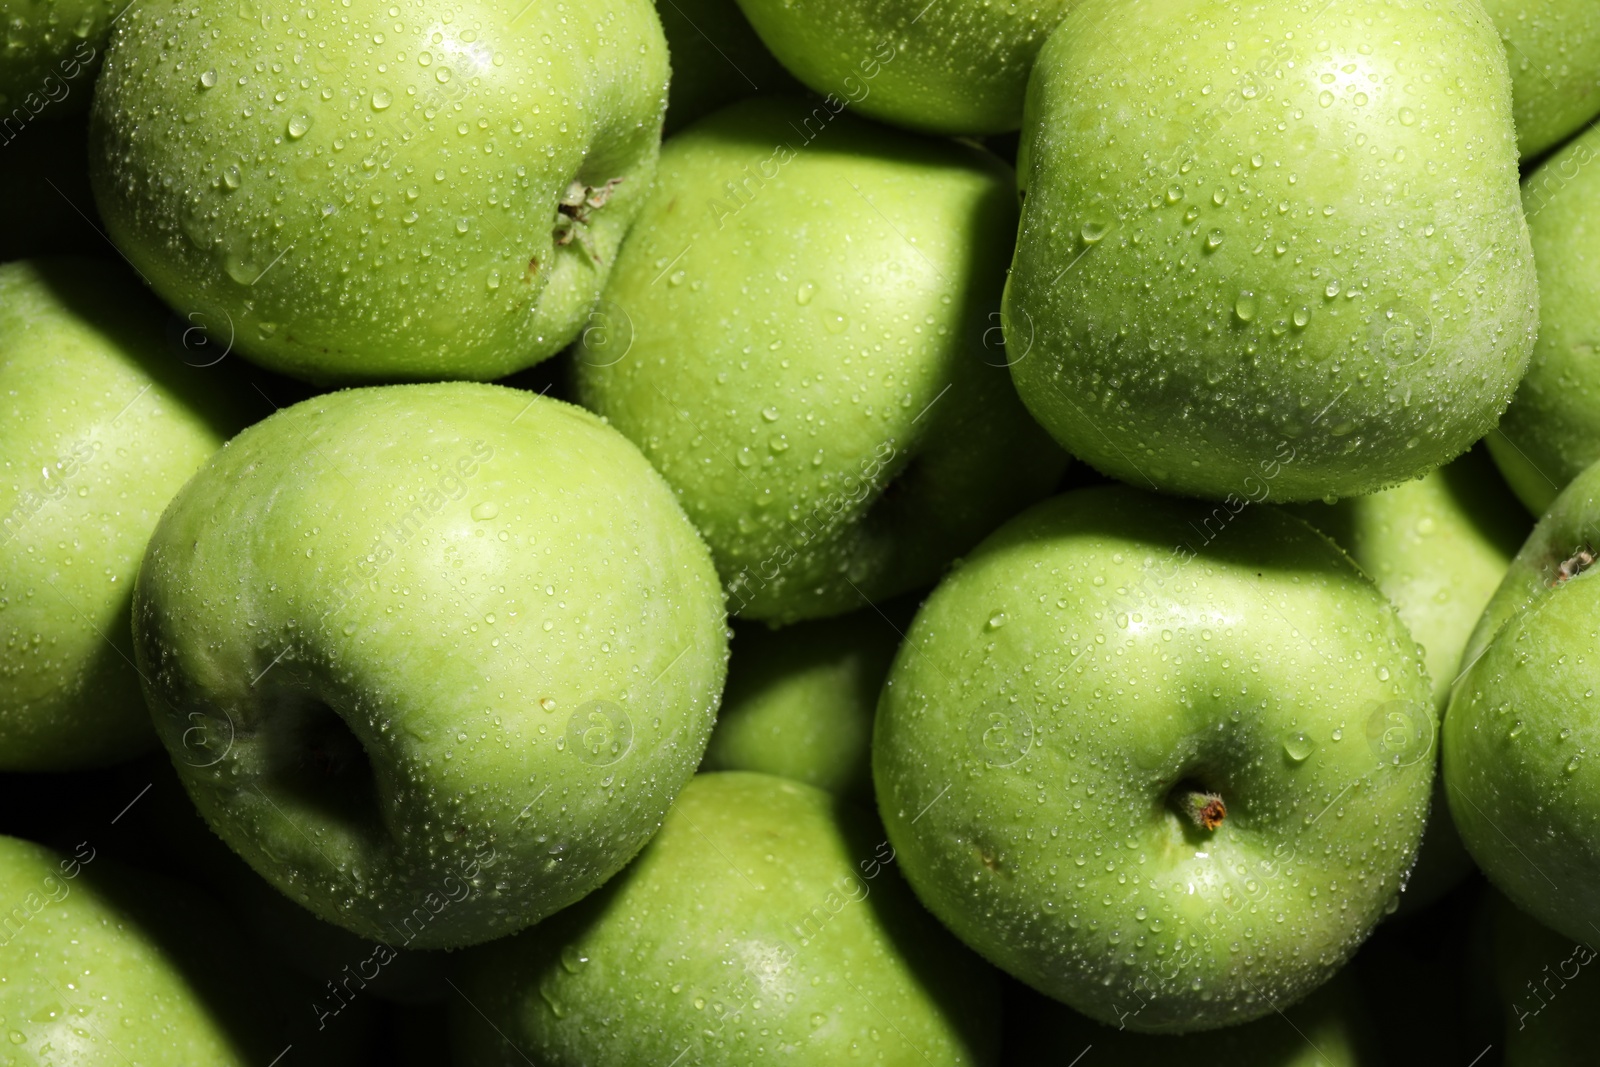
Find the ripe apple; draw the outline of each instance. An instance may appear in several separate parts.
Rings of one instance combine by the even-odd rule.
[[[121,266],[90,259],[49,259],[0,265],[0,514],[0,715],[0,770],[59,770],[115,763],[156,743],[138,690],[128,633],[131,589],[141,553],[164,507],[188,478],[246,420],[219,373],[186,366],[166,347],[166,313]]]
[[[118,247],[175,308],[232,324],[241,353],[271,368],[316,382],[501,377],[564,348],[582,327],[652,181],[668,78],[661,27],[649,0],[617,0],[580,17],[534,6],[428,0],[399,10],[384,0],[351,0],[348,6],[258,4],[224,10],[160,0],[132,7],[117,23],[91,115],[91,175],[99,208]]]
[[[1517,555],[1479,621],[1465,652],[1467,666],[1453,692],[1442,735],[1443,774],[1452,816],[1465,845],[1492,882],[1521,910],[1560,933],[1579,939],[1595,938],[1600,915],[1600,707],[1600,666],[1592,649],[1600,630],[1600,582],[1591,570],[1600,511],[1600,467],[1597,463],[1574,479],[1553,503]]]
[[[1578,1067],[1593,1063],[1596,1040],[1600,1035],[1595,1013],[1600,1004],[1600,971],[1593,936],[1571,940],[1537,923],[1497,894],[1487,893],[1479,917],[1495,1002],[1503,1029],[1504,1067]]]
[[[754,623],[735,626],[727,685],[702,769],[756,771],[800,781],[843,796],[865,801],[871,800],[870,743],[873,716],[885,677],[916,605],[907,599],[828,620],[817,620],[775,630]]]
[[[1442,716],[1470,634],[1532,525],[1483,450],[1476,449],[1420,479],[1375,494],[1344,499],[1332,505],[1308,504],[1295,511],[1345,549],[1391,601],[1424,654],[1436,708]],[[1449,817],[1441,779],[1437,779],[1428,828],[1400,904],[1411,913],[1429,905],[1474,869]]]
[[[763,44],[734,0],[655,0],[668,48],[672,71],[664,130],[669,135],[703,116],[737,100],[760,93],[791,92],[801,88]]]
[[[1566,139],[1600,111],[1600,9],[1585,0],[1484,0],[1483,5],[1505,43],[1513,91],[1513,111],[1521,158],[1528,160]]]
[[[868,4],[823,0],[738,0],[752,25],[785,66],[812,90],[848,104],[865,115],[906,128],[941,134],[988,134],[1016,130],[1021,123],[1028,76],[1041,46],[1076,0],[1032,0],[996,5],[978,0],[881,0]]]
[[[1543,515],[1558,494],[1576,475],[1600,457],[1600,371],[1596,365],[1592,323],[1600,308],[1600,268],[1591,257],[1591,238],[1600,228],[1600,179],[1593,164],[1600,155],[1600,129],[1588,130],[1549,158],[1529,176],[1523,187],[1523,200],[1538,269],[1542,321],[1529,368],[1497,432],[1487,437],[1491,452],[1514,490],[1533,513]]]
[[[1145,1032],[1183,1032],[1247,1022],[1299,1000],[1334,974],[1397,899],[1427,817],[1436,714],[1420,652],[1391,605],[1344,553],[1301,521],[1271,507],[1210,508],[1114,486],[1065,493],[1018,516],[975,549],[923,604],[891,671],[874,725],[873,766],[879,807],[908,879],[925,904],[966,943],[1016,977],[1098,1021]]]
[[[452,1001],[456,1063],[466,1067],[537,1062],[543,1067],[612,1067],[680,1063],[736,1067],[771,1060],[820,1065],[867,1056],[882,1064],[928,1067],[995,1063],[1000,1007],[993,974],[928,918],[897,878],[893,850],[870,830],[871,817],[813,787],[763,774],[726,772],[698,776],[682,791],[655,840],[614,883],[526,934],[472,950],[461,968],[461,997]]]
[[[1004,310],[1008,341],[1027,336],[1034,354],[1012,366],[1022,400],[1067,450],[1108,474],[1138,486],[1218,499],[1236,493],[1264,459],[1291,456],[1271,490],[1276,502],[1356,495],[1399,483],[1450,460],[1492,428],[1522,376],[1537,327],[1538,290],[1517,191],[1517,155],[1504,50],[1478,4],[1469,0],[1421,4],[1290,4],[1260,0],[1220,6],[1208,0],[1085,0],[1071,11],[1040,54],[1030,88],[1018,173],[1026,200]]]
[[[265,879],[324,919],[370,940],[427,948],[458,947],[518,931],[597,888],[641,848],[702,756],[725,676],[724,609],[708,554],[666,486],[631,445],[583,409],[503,387],[459,383],[358,389],[312,398],[249,428],[203,468],[173,502],[152,537],[135,587],[133,635],[157,729],[201,814]]]
[[[1379,1063],[1371,1020],[1360,990],[1346,970],[1298,1004],[1281,1013],[1238,1026],[1186,1035],[1145,1034],[1095,1023],[1063,1005],[1018,985],[1007,1001],[1006,1064],[1021,1067],[1045,1064],[1065,1066],[1092,1048],[1094,1061],[1124,1067],[1171,1067],[1182,1064],[1236,1067],[1371,1067]]]
[[[608,329],[587,331],[577,348],[576,381],[579,398],[635,442],[666,478],[712,549],[735,615],[784,623],[839,614],[932,581],[944,566],[1006,516],[1049,491],[1067,462],[1016,401],[997,327],[987,318],[996,306],[1016,216],[1007,167],[981,148],[894,132],[804,100],[756,98],[732,105],[672,139],[664,150],[656,189],[618,259],[607,295]]]

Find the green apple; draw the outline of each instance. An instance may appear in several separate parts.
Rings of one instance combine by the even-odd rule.
[[[1442,735],[1443,774],[1452,816],[1465,845],[1496,887],[1534,919],[1572,938],[1594,938],[1600,920],[1600,700],[1600,663],[1592,648],[1600,632],[1600,581],[1591,570],[1600,531],[1600,467],[1597,463],[1574,479],[1554,502],[1516,556],[1474,631],[1465,654],[1467,665],[1453,692]]]
[[[1186,1032],[1246,1022],[1293,1003],[1332,976],[1397,900],[1428,813],[1436,714],[1420,652],[1392,606],[1342,551],[1301,521],[1273,508],[1185,503],[1114,485],[1062,494],[1013,519],[972,552],[924,603],[890,673],[874,724],[873,765],[879,808],[908,879],[928,908],[969,945],[1011,974],[1100,1022],[1148,1032]]]
[[[1239,493],[1264,460],[1282,461],[1272,499],[1292,501],[1363,494],[1412,478],[1462,453],[1497,422],[1524,371],[1537,327],[1538,287],[1517,192],[1517,156],[1504,48],[1475,0],[1405,3],[1170,0],[1086,0],[1071,11],[1041,53],[1032,79],[1018,167],[1025,202],[1004,312],[1008,343],[1027,338],[1032,354],[1012,367],[1023,402],[1072,454],[1130,484],[1216,499]]]
[[[1307,504],[1296,512],[1347,550],[1390,600],[1423,651],[1437,709],[1442,716],[1470,634],[1532,525],[1483,451],[1476,449],[1420,479],[1375,494],[1344,499],[1333,505]],[[1443,795],[1442,779],[1438,779],[1427,831],[1401,906],[1412,912],[1430,904],[1469,873],[1473,866],[1451,822]]]
[[[116,865],[86,839],[67,854],[11,837],[0,837],[0,1025],[7,1033],[3,1062],[18,1065],[72,1064],[76,1067],[139,1065],[260,1065],[299,1045],[294,1062],[357,1063],[365,1031],[352,1027],[315,1029],[300,997],[305,991],[249,955],[225,909],[180,883]]]
[[[733,0],[655,0],[670,55],[672,71],[664,130],[668,135],[707,114],[737,100],[760,93],[789,92],[800,87],[765,46]]]
[[[1483,0],[1483,4],[1505,44],[1513,88],[1513,110],[1521,158],[1527,161],[1564,140],[1600,112],[1600,8],[1586,0]]]
[[[111,25],[130,0],[4,0],[0,7],[6,35],[4,48],[0,55],[0,146],[8,145],[19,132],[36,119],[50,120],[84,111],[88,105],[95,76]]]
[[[1495,1001],[1504,1031],[1502,1067],[1578,1067],[1594,1063],[1595,1042],[1600,1038],[1600,966],[1593,936],[1571,940],[1539,924],[1497,894],[1488,893],[1479,914]]]
[[[271,368],[317,382],[501,377],[564,348],[584,325],[614,260],[616,247],[645,199],[654,170],[667,82],[666,46],[650,0],[615,0],[578,18],[557,7],[430,0],[400,10],[384,0],[356,0],[334,9],[307,1],[221,10],[157,0],[132,7],[117,24],[91,114],[90,177],[111,237],[160,294],[182,312],[233,324],[239,352]]]
[[[1020,0],[998,5],[982,0],[873,0],[869,4],[834,0],[738,0],[760,37],[790,71],[810,88],[873,118],[911,129],[941,134],[988,134],[1015,130],[1022,124],[1024,99],[1031,67],[1047,37],[1077,0]]]
[[[1094,1049],[1092,1062],[1128,1067],[1171,1067],[1182,1064],[1236,1067],[1371,1067],[1383,1061],[1376,1053],[1372,1024],[1358,986],[1346,971],[1287,1011],[1239,1026],[1187,1035],[1154,1035],[1098,1024],[1022,986],[1007,1002],[1006,1064],[1027,1067],[1049,1064],[1065,1067],[1077,1056]]]
[[[1523,200],[1538,269],[1542,321],[1529,368],[1497,432],[1488,436],[1489,447],[1505,476],[1530,511],[1543,515],[1558,494],[1576,475],[1600,457],[1600,372],[1591,331],[1594,317],[1600,310],[1600,268],[1591,255],[1589,238],[1600,232],[1600,181],[1591,165],[1600,155],[1600,129],[1589,129],[1539,166],[1524,182]]]
[[[726,772],[699,776],[683,790],[658,835],[634,864],[609,886],[531,932],[472,951],[462,967],[461,997],[452,1001],[456,1063],[464,1067],[537,1062],[543,1067],[634,1067],[641,1064],[745,1065],[780,1061],[802,1067],[866,1059],[890,1067],[994,1064],[999,1036],[999,1000],[993,974],[936,926],[899,882],[892,849],[871,832],[871,817],[810,786],[758,773]]]
[[[1007,167],[979,148],[891,131],[803,100],[758,98],[733,105],[672,139],[663,152],[656,189],[619,256],[606,297],[609,328],[587,331],[577,350],[576,379],[580,399],[639,445],[672,486],[713,552],[735,615],[784,623],[842,613],[935,580],[939,570],[1002,519],[1050,490],[1067,462],[1019,404],[1005,370],[1007,355],[992,322],[1016,217]]]
[[[131,589],[141,553],[163,509],[193,472],[246,420],[218,372],[186,366],[167,345],[165,312],[121,266],[89,259],[49,259],[0,265],[0,527],[0,770],[55,770],[102,765],[128,758],[156,743],[138,691],[128,632]]]
[[[727,653],[722,604],[709,556],[664,483],[630,444],[583,409],[504,387],[459,383],[358,389],[313,398],[258,423],[230,442],[176,497],[150,540],[134,593],[134,643],[155,723],[196,805],[215,830],[267,880],[323,918],[370,940],[421,948],[457,947],[516,932],[595,889],[639,850],[701,758],[723,685]]]
[[[706,770],[748,770],[794,779],[843,796],[871,800],[870,745],[873,716],[882,686],[915,604],[874,606],[836,619],[812,621],[777,630],[754,624],[741,624],[734,629],[727,686],[702,768]]]

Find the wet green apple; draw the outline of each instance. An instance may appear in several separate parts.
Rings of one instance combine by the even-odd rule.
[[[1513,112],[1521,157],[1529,160],[1564,140],[1600,112],[1600,9],[1585,0],[1484,0],[1483,4],[1506,46],[1513,91]]]
[[[1579,136],[1539,166],[1524,182],[1523,200],[1538,269],[1541,311],[1540,328],[1529,369],[1497,431],[1487,438],[1491,451],[1513,489],[1534,514],[1544,514],[1559,493],[1578,473],[1600,457],[1600,367],[1595,358],[1594,316],[1600,311],[1600,267],[1591,254],[1590,238],[1600,231],[1600,179],[1593,164],[1600,155],[1600,130],[1590,130]]]
[[[462,966],[462,997],[452,1002],[456,1063],[466,1067],[536,1062],[545,1067],[612,1067],[680,1063],[725,1067],[780,1061],[806,1067],[866,1058],[889,1067],[949,1067],[995,1063],[999,1035],[999,998],[993,974],[928,917],[898,878],[892,849],[879,837],[871,816],[813,787],[761,773],[727,772],[697,776],[680,794],[657,837],[614,883],[528,933],[473,950]]]
[[[836,615],[932,581],[944,565],[1008,515],[1050,490],[1067,462],[1019,404],[1005,369],[1008,356],[993,319],[1016,218],[1008,168],[981,148],[891,131],[804,100],[759,98],[732,105],[672,139],[664,150],[657,187],[620,256],[603,306],[609,328],[587,330],[576,352],[579,398],[635,442],[663,473],[710,546],[728,592],[730,614],[782,622]]]
[[[1465,654],[1467,665],[1453,693],[1442,734],[1443,776],[1452,815],[1464,843],[1492,882],[1522,911],[1569,938],[1590,939],[1600,918],[1600,664],[1593,647],[1600,636],[1600,579],[1591,571],[1600,524],[1600,464],[1577,476],[1553,503],[1516,556],[1476,627]]]
[[[1420,652],[1392,606],[1342,551],[1301,521],[1273,508],[1186,503],[1115,485],[1065,493],[1013,519],[967,556],[921,607],[886,684],[875,724],[873,767],[879,807],[907,878],[925,904],[970,946],[1022,981],[1103,1023],[1149,1032],[1185,1032],[1248,1022],[1301,999],[1336,972],[1398,898],[1427,817],[1436,713]]]
[[[874,0],[868,3],[847,3],[836,0],[739,0],[740,6],[772,52],[807,86],[868,116],[909,129],[942,134],[993,134],[1019,128],[1028,76],[1044,41],[1077,0],[1015,0],[999,5],[976,0]]]
[[[898,602],[869,608],[835,619],[810,621],[776,630],[757,624],[741,624],[734,629],[727,686],[703,765],[704,770],[750,770],[792,779],[859,800],[871,800],[870,745],[873,718],[880,691],[915,604]]]
[[[668,48],[672,71],[664,130],[667,135],[734,101],[762,93],[793,92],[800,87],[765,46],[733,0],[655,0]]]
[[[580,408],[503,387],[459,383],[365,388],[311,398],[248,429],[204,467],[173,502],[150,540],[134,595],[134,642],[156,726],[202,816],[259,874],[321,917],[370,940],[421,948],[457,947],[516,932],[595,889],[640,849],[701,759],[724,680],[726,653],[722,602],[708,554],[666,486],[627,441]]]
[[[220,371],[187,366],[167,344],[167,314],[123,267],[88,259],[49,259],[0,265],[0,542],[0,770],[56,770],[111,764],[156,744],[138,688],[128,633],[131,589],[141,555],[162,511],[187,478],[247,420]]]
[[[8,145],[21,129],[37,119],[50,121],[88,109],[93,83],[112,23],[127,5],[128,0],[7,0],[0,8],[6,31],[5,48],[0,54],[0,146]]]
[[[90,162],[96,198],[113,241],[178,311],[232,324],[240,353],[284,373],[319,382],[501,377],[556,353],[581,329],[652,181],[667,83],[667,55],[659,21],[649,0],[615,0],[578,18],[551,7],[429,0],[402,9],[376,0],[331,7],[308,0],[218,10],[161,0],[132,7],[117,23],[92,110]]]
[[[1470,634],[1532,525],[1483,450],[1476,449],[1420,479],[1378,493],[1299,508],[1295,511],[1345,549],[1391,601],[1423,651],[1437,709],[1442,716]],[[1473,866],[1450,821],[1441,780],[1437,779],[1428,828],[1401,906],[1411,912],[1427,906],[1469,873]]]
[[[1224,6],[1205,0],[1084,0],[1051,37],[1034,69],[1018,166],[1025,202],[1004,312],[1008,344],[1031,343],[1030,356],[1012,363],[1019,393],[1032,412],[1073,455],[1130,484],[1214,499],[1238,493],[1265,461],[1290,457],[1271,487],[1276,502],[1362,494],[1399,483],[1453,459],[1494,426],[1524,371],[1537,327],[1538,289],[1517,190],[1517,154],[1504,49],[1474,0],[1375,5],[1359,0],[1255,0]]]

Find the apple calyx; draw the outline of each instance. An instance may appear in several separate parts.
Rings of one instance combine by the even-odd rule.
[[[557,205],[558,216],[553,233],[557,247],[567,246],[576,238],[578,242],[597,264],[601,263],[601,258],[588,241],[586,229],[591,213],[600,209],[608,202],[616,186],[625,181],[625,176],[609,179],[597,188],[578,180],[571,181]]]
[[[1180,813],[1197,829],[1209,832],[1214,831],[1223,823],[1227,814],[1226,804],[1220,794],[1190,786],[1183,786],[1173,792]]]
[[[1585,544],[1558,565],[1551,586],[1558,586],[1578,576],[1596,562],[1597,555],[1593,548]]]

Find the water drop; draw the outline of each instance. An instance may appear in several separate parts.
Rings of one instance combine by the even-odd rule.
[[[1295,731],[1287,736],[1284,740],[1283,745],[1286,755],[1296,763],[1303,762],[1311,755],[1315,747],[1315,743],[1305,731]]]
[[[1098,221],[1088,221],[1083,224],[1080,230],[1080,234],[1084,242],[1091,245],[1097,243],[1105,237],[1109,230],[1107,225]]]
[[[218,81],[218,75],[214,69],[209,69],[200,75],[199,82],[201,88],[206,89],[214,87]]]
[[[483,521],[495,518],[499,512],[498,504],[491,502],[484,502],[476,505],[472,508],[470,514],[474,520]]]
[[[295,115],[288,120],[287,129],[288,138],[297,140],[307,133],[312,123],[311,117],[303,115]]]
[[[1257,308],[1256,294],[1249,290],[1242,290],[1236,300],[1234,308],[1235,314],[1241,322],[1248,323],[1254,319]]]
[[[380,111],[389,107],[391,103],[391,94],[386,90],[379,89],[373,93],[371,99],[371,105],[374,110]]]

